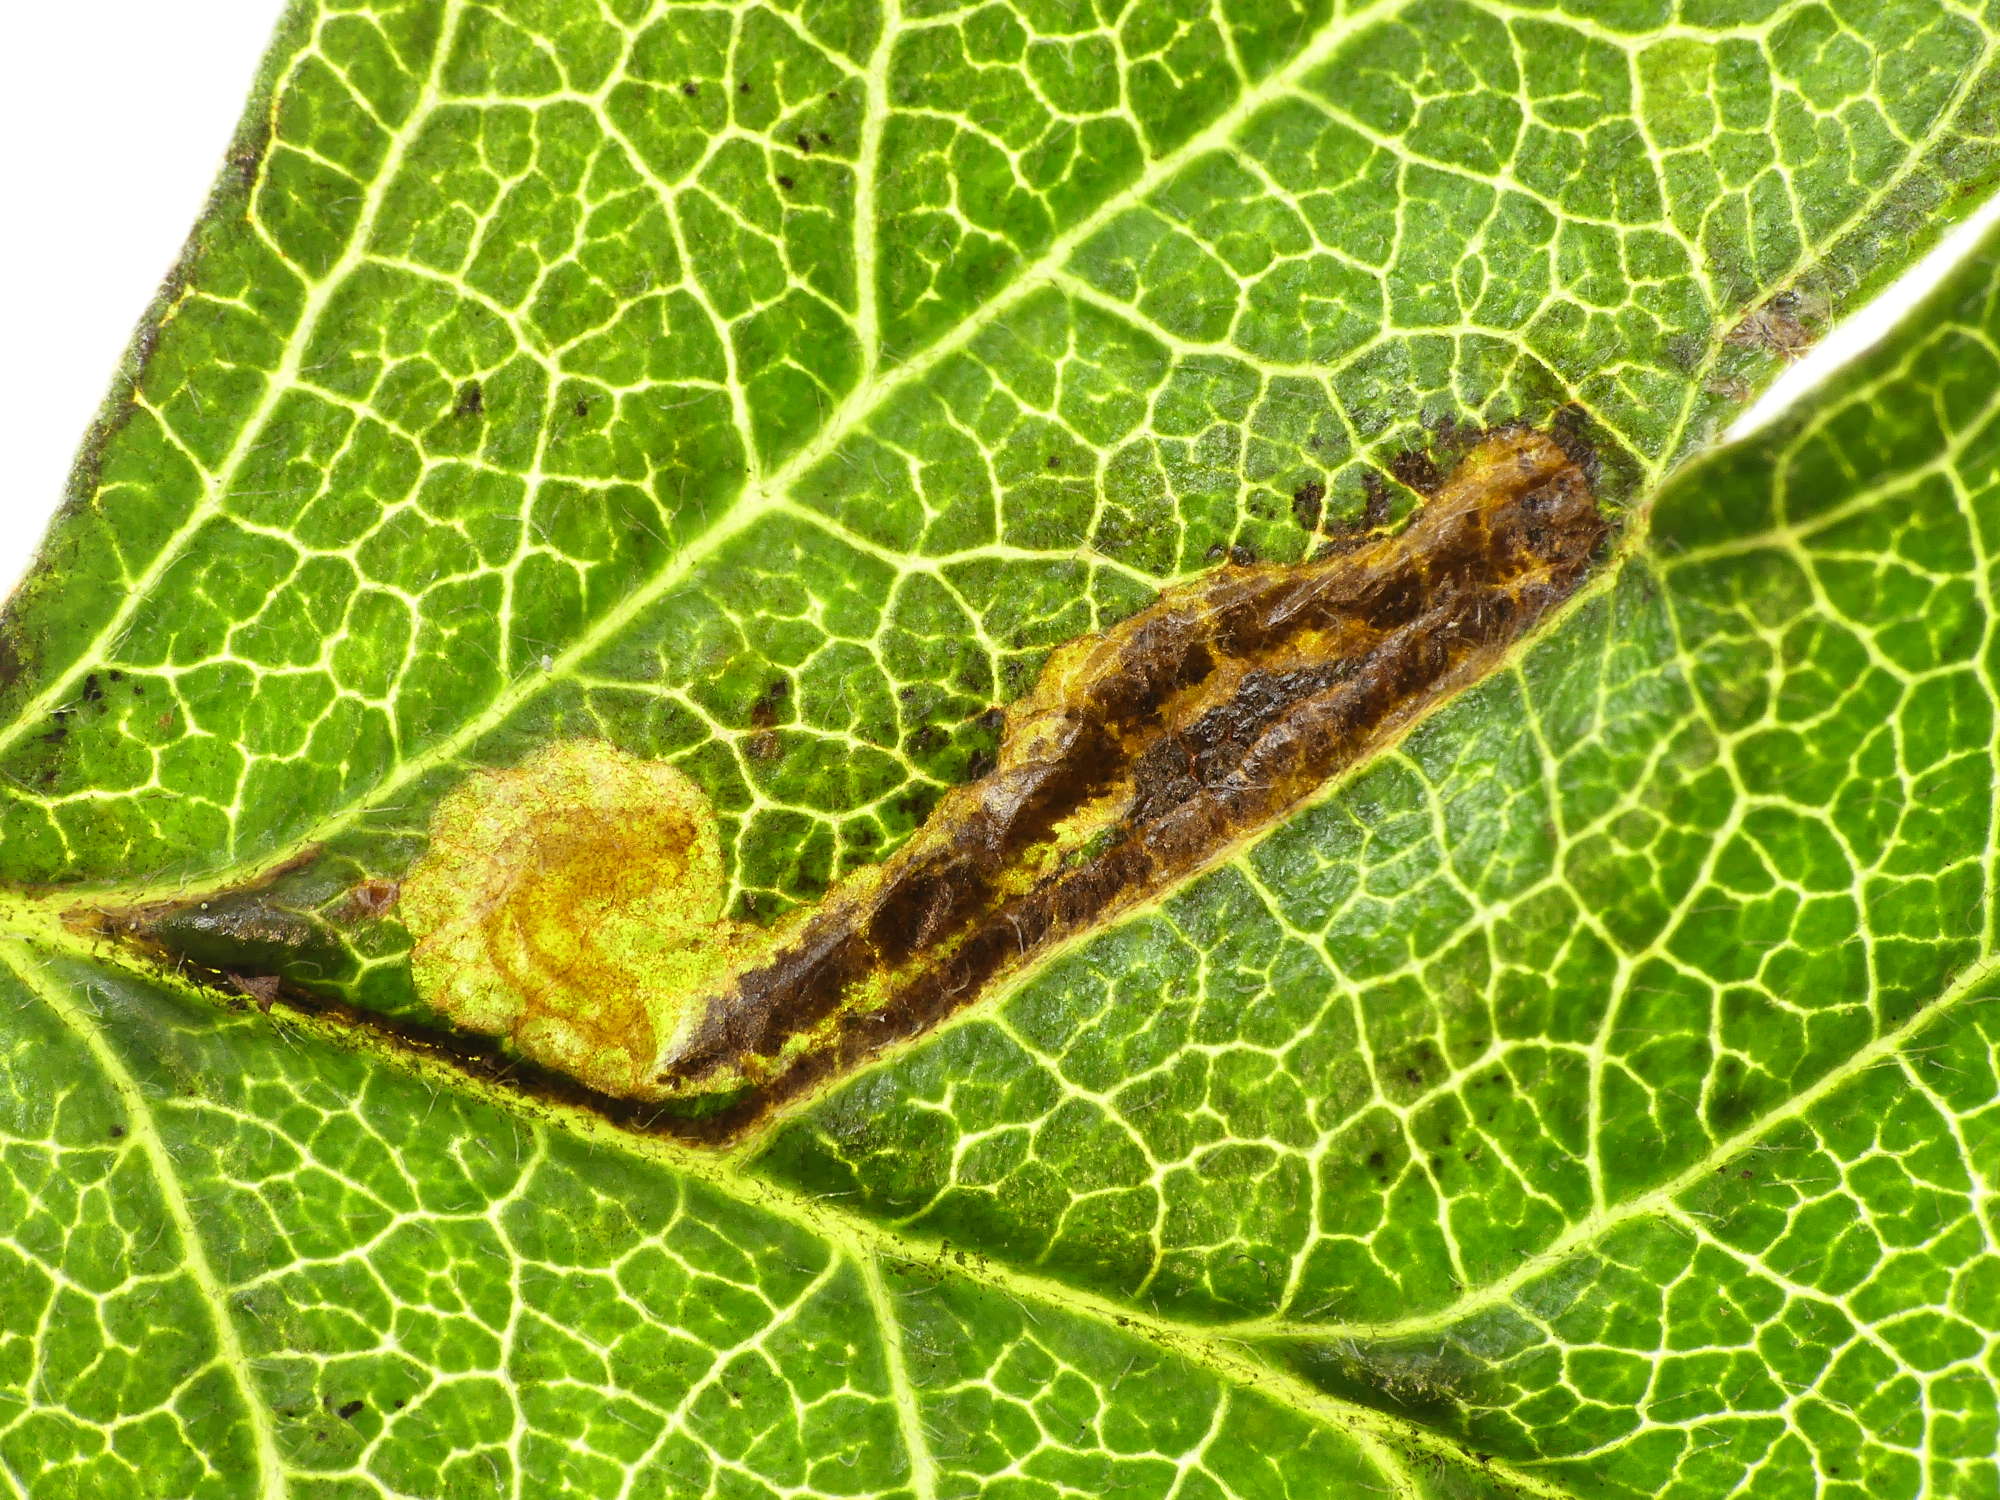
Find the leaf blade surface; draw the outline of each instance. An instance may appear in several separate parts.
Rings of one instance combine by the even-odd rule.
[[[90,449],[45,565],[9,611],[3,869],[20,991],[11,1035],[14,1177],[44,1195],[10,1277],[19,1398],[7,1468],[29,1492],[140,1493],[160,1473],[201,1494],[896,1492],[1295,1493],[1329,1480],[1408,1493],[1715,1493],[1757,1475],[1972,1494],[1990,1482],[1988,1017],[1978,969],[1993,947],[1988,263],[1966,270],[1930,316],[1785,430],[1661,482],[1812,315],[1781,287],[1843,295],[1881,280],[1992,174],[1987,26],[1928,6],[1870,14],[1833,33],[1811,6],[1681,26],[1416,4],[1339,12],[1149,7],[1104,27],[1028,6],[948,14],[419,3],[290,15],[235,162]],[[1122,618],[1234,548],[1288,562],[1459,423],[1549,419],[1574,403],[1641,545],[1544,640],[1299,818],[718,1166],[445,1072],[395,1044],[329,1048],[340,1021],[222,1020],[55,918],[72,899],[171,900],[253,878],[263,936],[211,921],[200,958],[420,1021],[396,928],[353,896],[408,866],[437,798],[472,770],[578,734],[679,763],[725,817],[735,910],[768,916],[894,848],[992,749],[985,711],[1020,694],[1049,648]]]

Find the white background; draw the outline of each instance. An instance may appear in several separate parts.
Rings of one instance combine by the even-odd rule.
[[[242,110],[284,0],[4,0],[6,37],[0,50],[0,181],[6,184],[0,250],[0,383],[0,594],[12,588],[60,499],[72,460],[133,331],[200,212]]]
[[[4,153],[8,229],[0,238],[0,305],[5,307],[4,373],[0,376],[0,447],[7,473],[0,499],[0,594],[13,587],[59,500],[70,464],[134,327],[196,218],[232,133],[283,0],[60,0],[9,6],[4,64],[0,64],[0,153]],[[2000,213],[1997,201],[1902,282],[1786,374],[1738,428],[1756,424],[1872,339]]]

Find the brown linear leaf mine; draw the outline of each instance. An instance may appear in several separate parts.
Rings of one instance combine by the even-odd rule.
[[[703,1123],[703,1134],[725,1135],[816,1082],[935,1025],[1043,951],[1164,890],[1286,812],[1436,703],[1492,670],[1511,643],[1585,580],[1608,532],[1581,468],[1550,436],[1516,427],[1478,442],[1403,532],[1298,566],[1229,566],[1173,590],[1108,632],[1072,643],[1051,656],[1032,692],[1007,711],[999,763],[986,777],[948,793],[924,827],[886,864],[839,887],[713,1003],[657,1083],[672,1094],[739,1072],[754,1090]]]

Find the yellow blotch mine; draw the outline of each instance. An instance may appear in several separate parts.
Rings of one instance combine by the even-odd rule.
[[[597,740],[556,743],[510,770],[477,772],[444,799],[434,820],[428,849],[403,880],[399,913],[413,936],[412,971],[419,993],[461,1027],[506,1038],[524,1056],[613,1096],[641,1096],[685,1046],[721,976],[741,966],[766,940],[761,930],[724,919],[725,876],[716,819],[704,794],[686,775],[667,764],[640,759]]]

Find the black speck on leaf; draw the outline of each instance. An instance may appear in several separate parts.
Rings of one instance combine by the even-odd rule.
[[[1297,524],[1306,532],[1315,532],[1319,529],[1323,514],[1324,486],[1315,480],[1306,482],[1294,492],[1292,499],[1292,513]]]
[[[1363,476],[1364,507],[1361,523],[1366,530],[1380,528],[1388,522],[1390,515],[1387,492],[1379,477],[1371,472]]]
[[[1418,451],[1407,451],[1398,455],[1390,464],[1391,473],[1400,482],[1410,489],[1422,494],[1428,494],[1439,486],[1443,477],[1436,463],[1428,454]]]
[[[770,729],[779,722],[779,708],[789,696],[791,687],[789,678],[779,677],[773,679],[751,707],[750,718],[752,725],[760,729]]]

